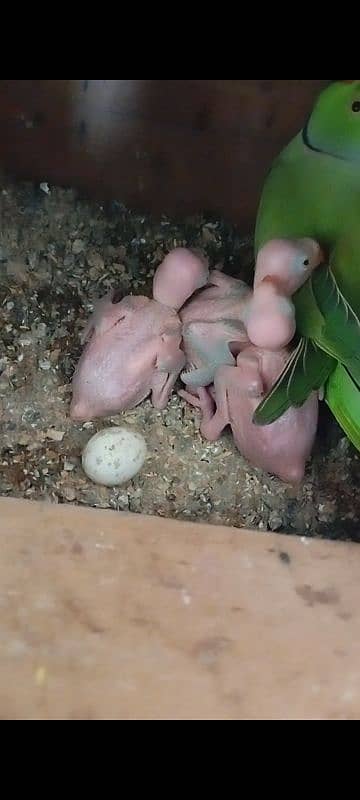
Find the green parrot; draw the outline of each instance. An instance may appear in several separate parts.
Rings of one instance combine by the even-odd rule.
[[[318,241],[325,255],[325,263],[316,269],[306,283],[293,297],[296,314],[297,338],[296,345],[281,376],[255,412],[254,423],[260,425],[269,424],[279,418],[290,406],[299,407],[304,403],[313,390],[319,390],[345,433],[356,448],[360,450],[360,140],[360,81],[335,81],[321,93],[304,128],[290,143],[275,161],[266,179],[257,216],[255,236],[255,256],[270,239],[311,237]]]

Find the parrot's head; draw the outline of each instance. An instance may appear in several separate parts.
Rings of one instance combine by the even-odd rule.
[[[344,81],[335,81],[321,93],[314,107],[303,133],[306,144],[314,150],[348,160],[360,161],[360,80]]]

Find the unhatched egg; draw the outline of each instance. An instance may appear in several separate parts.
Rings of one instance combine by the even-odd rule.
[[[104,429],[93,436],[85,446],[82,456],[82,465],[87,476],[95,483],[110,487],[121,485],[134,477],[142,467],[146,458],[147,452],[146,442],[142,435],[127,428],[121,427],[112,427]]]

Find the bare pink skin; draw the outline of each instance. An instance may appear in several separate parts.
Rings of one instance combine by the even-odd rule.
[[[304,284],[311,274],[323,261],[323,255],[320,245],[314,239],[306,238],[302,239],[275,239],[270,241],[259,251],[255,270],[254,289],[256,290],[263,280],[268,277],[275,279],[285,296],[290,297]]]
[[[207,284],[209,276],[209,268],[207,260],[187,248],[174,248],[165,258],[158,268],[154,276],[153,287],[153,298],[158,302],[171,308],[179,310],[193,293]]]
[[[117,413],[135,407],[151,394],[153,405],[159,409],[165,408],[179,374],[185,363],[184,352],[180,349],[182,340],[180,319],[175,311],[145,297],[126,297],[116,304],[112,304],[113,292],[98,303],[90,320],[86,334],[89,340],[81,357],[74,376],[72,386],[73,395],[70,412],[72,419],[84,421]]]
[[[186,369],[181,376],[182,381],[189,387],[207,386],[213,382],[216,370],[222,364],[234,365],[236,356],[241,350],[249,344],[249,340],[244,323],[247,308],[252,295],[251,289],[243,282],[225,275],[217,270],[210,272],[209,285],[187,303],[180,311],[180,317],[183,324],[183,338],[186,357]]]
[[[236,367],[222,366],[217,370],[213,387],[197,389],[197,396],[184,391],[179,393],[192,404],[202,410],[201,434],[211,442],[218,439],[226,426],[230,425],[236,445],[242,454],[253,466],[275,475],[284,481],[293,484],[298,484],[303,480],[307,461],[311,454],[316,435],[318,423],[318,397],[314,392],[301,409],[290,408],[281,418],[271,425],[262,427],[255,425],[252,421],[254,412],[264,396],[279,376],[288,358],[288,351],[275,352],[262,350],[251,346],[238,355]]]
[[[165,408],[178,377],[185,364],[185,357],[182,348],[182,325],[176,310],[182,306],[189,296],[207,283],[209,274],[206,260],[183,248],[177,248],[166,257],[155,274],[153,284],[154,300],[143,297],[125,297],[118,303],[114,292],[101,299],[97,304],[85,330],[83,340],[88,342],[77,367],[72,384],[73,395],[70,412],[72,419],[82,421],[113,414],[135,407],[150,395],[154,406],[159,409]]]
[[[315,240],[309,239],[292,240],[288,239],[277,239],[267,243],[258,254],[254,280],[254,293],[252,301],[249,305],[246,320],[246,324],[249,338],[254,345],[272,350],[280,349],[287,346],[292,340],[296,331],[295,308],[290,298],[301,288],[312,273],[323,261],[323,256],[320,246]]]

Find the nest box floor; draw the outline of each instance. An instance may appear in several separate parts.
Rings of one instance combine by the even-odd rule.
[[[224,221],[202,216],[179,222],[165,217],[159,221],[133,214],[117,203],[107,206],[83,201],[74,191],[23,184],[2,183],[0,196],[0,494],[4,496],[129,511],[179,519],[321,537],[358,541],[360,511],[359,458],[335,423],[323,411],[316,447],[302,487],[298,492],[250,466],[237,451],[227,432],[216,444],[208,444],[199,434],[199,413],[174,395],[167,409],[161,413],[153,409],[149,400],[132,412],[91,424],[77,425],[69,420],[70,382],[80,351],[80,336],[95,300],[115,286],[129,293],[150,294],[153,272],[169,249],[177,245],[202,247],[213,266],[223,262],[225,272],[251,280],[251,242]],[[105,426],[123,422],[142,432],[148,444],[149,458],[140,474],[129,484],[116,489],[101,488],[88,481],[81,468],[81,451],[91,435]]]

